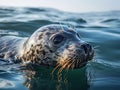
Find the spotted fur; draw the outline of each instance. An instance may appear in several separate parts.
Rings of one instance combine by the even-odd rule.
[[[30,37],[25,39],[26,38],[10,37],[12,36],[4,37],[0,38],[0,39],[3,43],[4,44],[0,44],[4,47],[0,47],[0,56],[7,59],[9,58],[13,60],[18,60],[25,64],[27,63],[36,65],[40,65],[57,66],[62,66],[62,69],[67,68],[73,68],[83,66],[83,64],[86,64],[88,60],[92,59],[94,53],[93,48],[89,54],[87,54],[82,46],[83,42],[84,43],[78,35],[77,31],[74,30],[64,25],[50,25],[42,27],[33,33]],[[65,38],[64,39],[60,44],[56,45],[54,44],[53,39],[54,39],[56,35],[61,35]],[[7,40],[5,39],[10,38]],[[14,45],[13,43],[14,41]]]

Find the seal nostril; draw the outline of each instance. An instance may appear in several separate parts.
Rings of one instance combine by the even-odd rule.
[[[89,50],[91,53],[92,49],[92,46],[90,44],[89,46]]]
[[[87,44],[84,44],[80,46],[84,49],[86,55],[88,52],[88,48]]]

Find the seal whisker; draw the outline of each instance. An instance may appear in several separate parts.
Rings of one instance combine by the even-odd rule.
[[[95,49],[101,47],[97,45],[97,46],[92,47]]]
[[[67,59],[65,63],[64,61],[64,64],[62,66],[63,69],[66,67],[69,62]]]
[[[67,63],[65,68],[68,69],[69,69],[68,65],[69,66],[71,62],[71,60],[68,60],[68,63]]]
[[[66,60],[59,70],[58,73],[59,75],[61,73],[63,69],[66,69],[64,68],[68,69],[66,68],[67,66],[69,62],[69,60]]]
[[[70,69],[71,65],[72,65],[73,61],[68,65],[68,69]]]
[[[68,60],[70,61],[68,67],[68,69],[72,68],[72,64],[76,61],[74,60]]]
[[[67,70],[71,69],[70,68],[71,61],[70,59],[67,65]]]
[[[56,64],[58,65],[54,67],[52,71],[52,78],[54,78],[54,73],[60,66],[60,64]]]
[[[73,63],[71,66],[72,69],[74,69],[75,65],[75,59]]]
[[[63,67],[61,67],[58,71],[58,73],[56,74],[60,75],[61,71],[62,73]]]
[[[60,64],[58,64],[53,68],[52,73],[52,74],[56,71],[54,70],[58,70],[56,69],[60,67]]]
[[[71,69],[73,69],[72,65],[74,64],[75,60],[73,60],[71,64]]]

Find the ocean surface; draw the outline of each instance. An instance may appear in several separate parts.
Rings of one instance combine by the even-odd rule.
[[[76,29],[79,33],[81,37],[81,39],[88,42],[94,47],[95,51],[95,55],[93,60],[87,64],[84,68],[65,71],[63,71],[63,73],[58,75],[57,72],[52,73],[52,68],[41,67],[39,68],[35,71],[26,70],[26,71],[19,70],[17,64],[11,65],[4,65],[4,61],[3,63],[1,58],[0,61],[0,90],[120,90],[120,11],[97,12],[85,13],[75,13],[63,12],[55,9],[47,8],[19,8],[1,7],[0,10],[0,35],[8,35],[23,37],[28,37],[37,29],[42,26],[50,24],[63,24],[68,25]],[[32,76],[33,72],[34,73],[36,74]]]

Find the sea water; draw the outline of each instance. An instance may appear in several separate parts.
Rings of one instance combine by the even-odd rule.
[[[34,76],[29,76],[33,74],[31,74],[24,73],[20,70],[19,70],[17,65],[5,65],[5,61],[4,63],[1,59],[0,61],[0,90],[54,90],[120,90],[120,11],[97,12],[85,13],[75,13],[63,12],[55,9],[45,8],[21,8],[5,7],[1,7],[0,10],[0,35],[5,35],[9,36],[10,35],[22,37],[28,37],[37,29],[42,26],[50,24],[63,24],[68,25],[77,30],[82,40],[89,42],[94,48],[95,50],[95,55],[92,61],[87,64],[84,68],[71,70],[63,71],[63,73],[58,75],[57,71],[53,73],[51,68],[40,67]],[[29,71],[29,72],[30,73],[34,73],[33,71]]]

